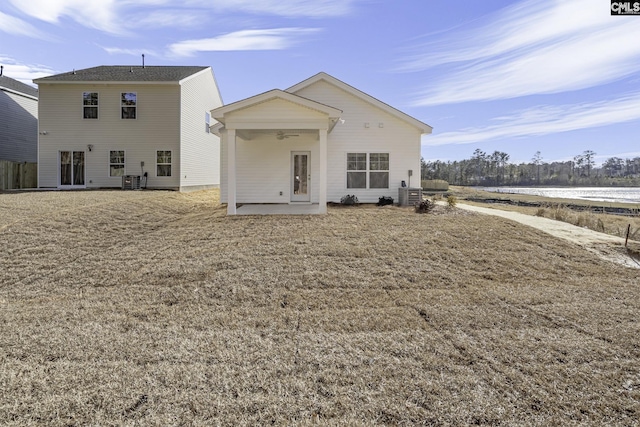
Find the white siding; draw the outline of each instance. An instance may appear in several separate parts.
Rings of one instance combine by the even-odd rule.
[[[39,84],[40,99],[39,106],[39,130],[48,134],[39,136],[39,187],[58,187],[58,151],[63,150],[85,151],[86,187],[121,187],[121,177],[109,177],[109,150],[126,150],[125,175],[141,175],[143,170],[148,173],[148,188],[179,188],[180,166],[179,142],[180,138],[180,86],[176,84],[143,85],[127,84]],[[99,92],[99,116],[97,120],[83,119],[82,92]],[[122,92],[137,92],[137,118],[133,120],[121,120],[120,107]],[[156,150],[172,150],[172,177],[156,177]],[[86,149],[89,143],[94,147],[91,153]],[[144,161],[144,170],[140,165]]]
[[[183,82],[181,86],[181,140],[180,163],[181,177],[180,186],[181,190],[214,187],[220,186],[220,138],[212,133],[206,133],[205,114],[212,109],[222,106],[222,102],[211,69],[207,69]],[[211,123],[216,122],[212,118]]]
[[[24,96],[8,91],[0,90],[0,159],[18,162],[37,162],[37,148],[38,126],[37,117],[38,101],[29,97]]]
[[[317,131],[311,133],[295,132],[304,129],[316,129],[328,126],[328,114],[282,99],[271,99],[271,100],[243,109],[225,115],[227,128],[263,129],[267,127],[271,130],[255,135],[249,142],[237,137],[237,203],[289,203],[291,184],[290,180],[292,151],[311,151],[311,201],[318,204],[319,180],[319,144]],[[221,157],[222,170],[221,201],[227,203],[227,163],[226,142],[223,137]],[[296,137],[279,140],[275,138],[277,130],[300,135]],[[279,196],[279,191],[283,191],[283,196]]]
[[[311,156],[311,202],[318,203],[319,186],[319,156],[317,135],[309,134],[302,134],[298,137],[294,137],[278,141],[273,135],[263,135],[247,141],[237,138],[236,155],[237,163],[237,203],[290,203],[292,181],[291,176],[291,151],[309,151]],[[226,174],[226,148],[225,146],[223,158],[224,170]],[[226,184],[223,188],[223,201],[227,200]]]
[[[412,169],[411,186],[420,186],[421,131],[381,109],[351,94],[324,81],[319,81],[296,92],[297,95],[343,110],[344,124],[338,123],[328,138],[328,184],[327,201],[339,202],[341,197],[347,194],[355,194],[360,202],[371,203],[377,202],[380,196],[391,196],[397,202],[398,192],[402,180],[409,181],[408,170]],[[390,164],[389,189],[346,189],[346,158],[348,152],[371,153],[390,153]],[[365,127],[365,123],[369,123],[369,128]]]

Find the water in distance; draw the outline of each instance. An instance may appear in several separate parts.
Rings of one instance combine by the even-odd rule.
[[[523,194],[555,198],[574,199],[615,203],[625,203],[640,204],[640,187],[485,187],[481,190],[498,193]]]

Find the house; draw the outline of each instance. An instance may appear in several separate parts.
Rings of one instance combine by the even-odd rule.
[[[221,97],[211,68],[202,66],[99,66],[36,79],[40,95],[39,109],[38,180],[40,188],[120,188],[123,184],[123,176],[139,176],[147,188],[187,191],[219,186],[219,137],[210,132],[210,111],[222,105]]]
[[[344,195],[356,195],[360,202],[373,203],[383,196],[397,198],[402,182],[420,184],[421,136],[432,132],[430,126],[325,73],[320,73],[286,90],[272,90],[213,110],[211,114],[219,123],[211,128],[221,136],[221,201],[227,204],[227,214],[237,214],[237,204],[311,205],[310,213],[326,213],[326,202],[339,202]]]
[[[0,159],[15,162],[37,162],[38,114],[38,89],[3,75],[3,69],[0,73]]]

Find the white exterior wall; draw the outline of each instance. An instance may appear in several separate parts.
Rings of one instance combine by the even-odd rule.
[[[328,126],[328,115],[281,99],[275,99],[229,114],[226,123],[227,128],[241,127],[260,130],[265,133],[245,142],[238,136],[236,141],[237,203],[289,203],[291,187],[291,151],[311,151],[311,203],[319,203],[319,149],[318,132],[309,133],[295,132],[304,129],[316,129]],[[222,173],[221,190],[221,203],[227,203],[227,143],[226,136],[222,136],[221,169]],[[300,136],[277,140],[274,135],[279,129],[287,133],[299,134]],[[281,190],[284,196],[278,195]],[[271,130],[264,130],[268,126]]]
[[[300,137],[278,140],[272,136],[266,135],[247,141],[237,138],[236,147],[237,193],[237,203],[289,203],[291,199],[292,182],[291,173],[291,153],[295,151],[310,151],[311,203],[318,203],[319,189],[319,156],[317,135],[306,134]],[[224,192],[224,200],[225,204],[227,195],[225,185]]]
[[[147,188],[179,188],[180,166],[179,142],[180,138],[180,86],[176,84],[66,84],[62,83],[48,84],[39,84],[39,131],[48,133],[39,135],[38,168],[38,182],[40,187],[57,187],[59,182],[58,151],[85,151],[86,187],[121,187],[122,178],[109,176],[109,150],[125,150],[125,175],[142,175],[141,161],[145,163],[144,171],[148,173]],[[121,92],[137,92],[137,118],[133,120],[121,120]],[[83,92],[99,92],[99,119],[83,119]],[[156,150],[172,150],[172,177],[156,177]],[[88,152],[87,144],[93,144],[93,152]]]
[[[31,97],[18,94],[11,91],[0,90],[0,160],[7,160],[17,162],[37,162],[38,115],[38,100]]]
[[[180,186],[181,190],[216,187],[220,185],[220,139],[214,133],[206,133],[205,114],[215,108],[222,106],[222,101],[211,70],[207,69],[183,81],[181,88],[181,121]],[[212,118],[210,123],[215,123]]]
[[[342,196],[354,193],[362,203],[376,203],[381,196],[390,196],[397,202],[399,189],[402,180],[409,182],[408,169],[414,170],[410,185],[420,187],[421,130],[377,107],[333,85],[322,80],[300,90],[295,94],[343,110],[341,118],[345,120],[344,124],[338,123],[328,137],[328,179],[327,202],[339,202]],[[389,189],[347,189],[346,175],[347,153],[389,153],[390,162],[389,181]],[[365,128],[365,123],[369,123],[369,128]],[[379,127],[381,122],[384,127]]]

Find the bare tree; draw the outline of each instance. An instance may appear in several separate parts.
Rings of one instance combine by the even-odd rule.
[[[537,185],[541,184],[540,183],[540,167],[542,164],[542,159],[541,152],[537,150],[532,159],[532,164],[536,165],[537,173]]]

